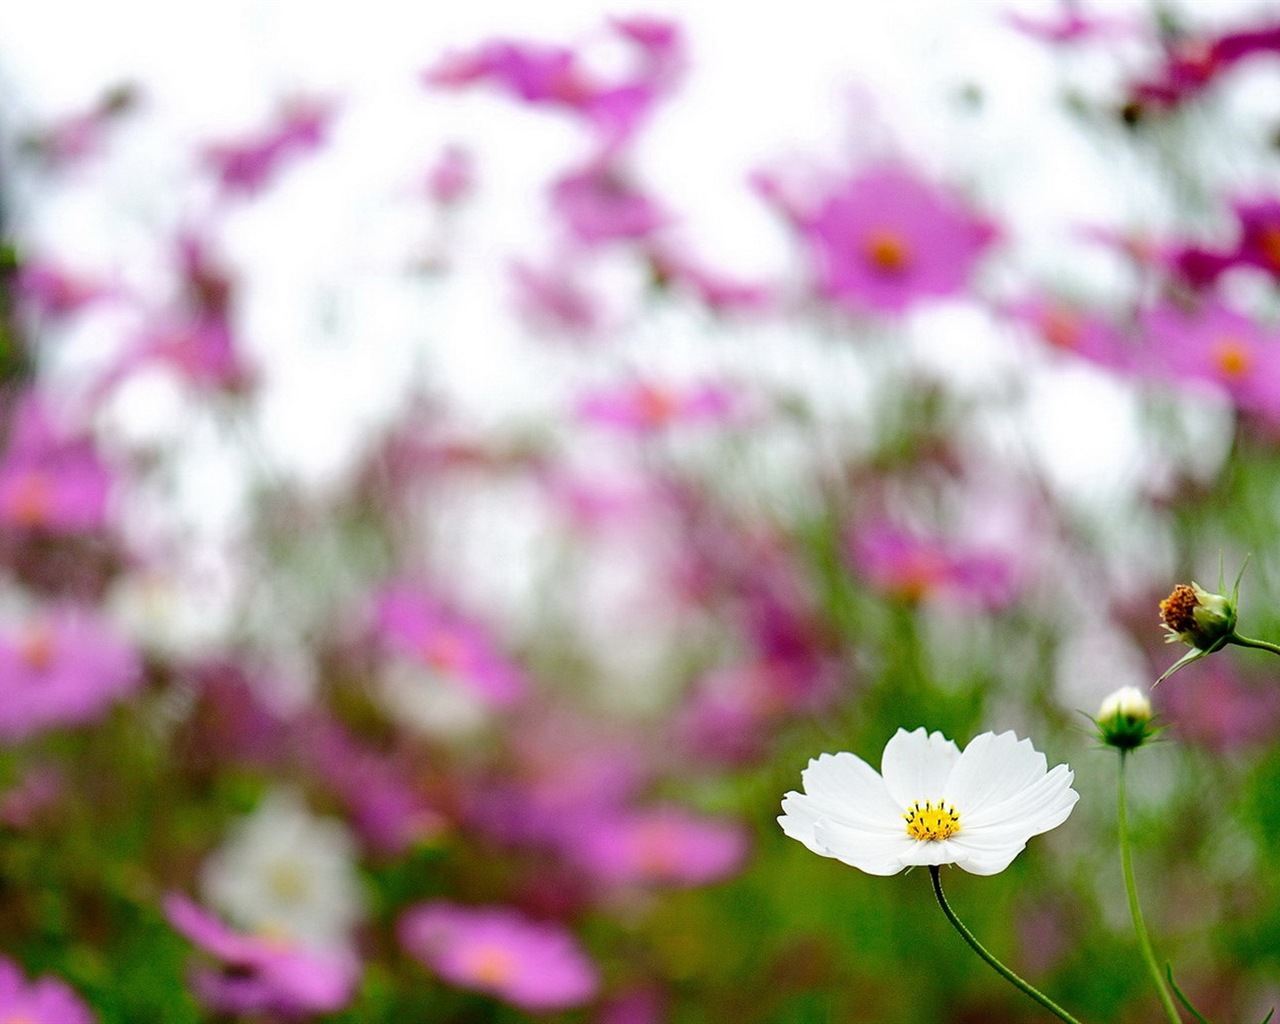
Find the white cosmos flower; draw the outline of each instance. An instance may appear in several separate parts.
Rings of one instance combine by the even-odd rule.
[[[993,875],[1007,867],[1031,837],[1051,829],[1065,821],[1079,796],[1071,787],[1074,775],[1064,763],[1048,771],[1046,757],[1011,732],[980,734],[962,751],[940,733],[919,728],[910,733],[900,728],[884,748],[880,774],[853,753],[824,754],[813,760],[802,774],[803,793],[787,792],[778,821],[785,833],[820,855],[834,858],[871,874],[892,875],[910,866],[955,864],[976,875]]]
[[[237,927],[309,947],[330,948],[349,945],[352,931],[364,917],[365,897],[356,869],[357,842],[340,819],[311,815],[300,792],[290,787],[269,790],[255,812],[235,823],[224,845],[204,861],[200,885],[207,901]]]

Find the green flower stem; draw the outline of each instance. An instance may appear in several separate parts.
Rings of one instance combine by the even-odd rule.
[[[954,913],[944,895],[940,880],[940,868],[936,865],[930,865],[929,869],[936,898],[945,915],[968,945],[989,965],[1005,979],[1067,1024],[1081,1024],[1078,1020],[1002,963],[986,950]]]
[[[1128,827],[1126,789],[1126,751],[1119,750],[1118,788],[1118,807],[1119,839],[1123,874],[1128,902],[1135,931],[1146,966],[1171,1024],[1183,1024],[1159,967],[1144,920],[1139,901],[1133,869]]]
[[[1266,641],[1249,638],[1233,632],[1228,639],[1228,643],[1244,647],[1254,648],[1268,651],[1275,654],[1280,655],[1280,646]]]

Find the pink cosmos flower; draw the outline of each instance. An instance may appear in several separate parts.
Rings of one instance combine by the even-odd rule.
[[[951,596],[989,608],[1002,608],[1014,598],[1016,587],[1013,566],[1008,558],[994,551],[968,550],[937,538],[922,536],[882,523],[856,529],[849,542],[850,556],[854,564],[876,589],[898,600],[914,602],[939,594]]]
[[[351,823],[376,850],[392,854],[403,852],[417,843],[438,835],[447,827],[445,819],[429,805],[414,783],[414,776],[408,767],[361,744],[335,722],[317,721],[309,736],[307,750],[319,773],[349,809]]]
[[[1280,198],[1270,196],[1248,200],[1239,200],[1232,205],[1242,231],[1235,257],[1239,262],[1262,269],[1274,277],[1280,280]]]
[[[827,195],[815,212],[801,225],[815,260],[819,287],[824,296],[857,312],[901,313],[920,302],[955,295],[964,289],[978,260],[997,235],[991,223],[976,216],[951,195],[926,182],[904,167],[882,166],[863,171]]]
[[[28,983],[19,967],[8,959],[0,959],[0,1020],[12,1024],[94,1024],[96,1018],[85,1003],[64,982],[51,976],[45,976]]]
[[[683,44],[676,24],[659,19],[643,16],[612,20],[610,30],[632,48],[636,65],[617,76],[607,79],[589,69],[580,54],[573,48],[525,41],[491,40],[473,49],[450,54],[424,73],[423,80],[429,87],[460,88],[487,82],[528,104],[561,109],[581,117],[607,150],[615,149],[630,139],[652,110],[657,100],[672,89],[683,66]]]
[[[595,161],[583,169],[571,172],[558,180],[552,187],[552,206],[577,242],[590,246],[612,241],[639,239],[649,236],[668,222],[669,218],[657,203],[630,182],[622,168],[615,163],[604,161]]]
[[[18,740],[57,726],[87,723],[102,715],[111,703],[132,693],[142,682],[140,661],[135,651],[93,612],[68,606],[55,606],[35,616],[18,628],[0,633],[0,737]]]
[[[30,392],[14,411],[7,448],[0,458],[0,527],[43,530],[55,533],[81,533],[101,530],[107,525],[112,476],[97,454],[90,438],[71,433],[57,423],[46,401]]]
[[[386,586],[375,598],[375,618],[380,637],[390,649],[473,691],[493,706],[506,707],[520,700],[528,689],[528,682],[522,670],[500,652],[486,630],[479,624],[447,609],[435,597],[403,584]]]
[[[89,109],[68,115],[30,134],[25,141],[28,146],[53,167],[63,169],[77,165],[101,151],[107,134],[113,123],[135,108],[141,95],[136,88],[128,83],[107,89]]]
[[[737,279],[672,251],[654,251],[649,254],[654,279],[658,285],[689,293],[711,312],[719,315],[756,314],[769,310],[776,302],[776,289],[768,284]]]
[[[233,930],[185,896],[173,892],[164,898],[164,913],[176,931],[221,962],[222,969],[206,966],[195,969],[191,977],[192,988],[201,1001],[216,1011],[231,1014],[273,1013],[289,1015],[334,1012],[349,1004],[360,976],[359,964],[347,949],[307,949],[272,937],[248,935]]]
[[[469,196],[475,188],[475,170],[474,159],[470,151],[456,145],[448,145],[441,151],[427,172],[424,184],[427,196],[440,207],[451,207],[457,205]]]
[[[1229,662],[1211,659],[1191,678],[1181,677],[1185,685],[1160,690],[1165,715],[1181,739],[1219,753],[1227,753],[1245,747],[1272,742],[1280,722],[1280,695],[1263,681],[1247,679],[1234,671]]]
[[[1051,349],[1116,370],[1134,369],[1138,350],[1133,342],[1102,316],[1049,296],[1036,296],[1006,305],[1003,310],[1005,314],[1031,328]]]
[[[1178,382],[1206,384],[1225,390],[1237,407],[1272,420],[1280,420],[1280,343],[1273,332],[1266,331],[1255,321],[1217,302],[1209,302],[1196,309],[1185,309],[1168,304],[1147,311],[1142,319],[1151,349],[1153,373]]]
[[[588,393],[578,401],[577,416],[584,421],[636,434],[649,434],[677,424],[723,423],[734,413],[736,404],[733,393],[721,385],[705,384],[669,386],[645,380],[639,380],[617,387]]]
[[[570,834],[566,852],[570,859],[597,880],[611,885],[658,884],[685,886],[704,885],[730,877],[742,867],[749,846],[747,835],[739,824],[698,815],[677,806],[660,806],[622,811],[602,818],[590,817],[579,822],[579,827]]]
[[[409,908],[400,919],[399,934],[403,947],[450,984],[485,992],[519,1007],[537,1012],[580,1006],[593,998],[600,985],[598,970],[578,944],[571,932],[557,924],[531,921],[515,911],[504,907],[466,907],[438,899]]]
[[[24,306],[37,316],[59,319],[67,317],[98,301],[116,296],[116,290],[101,281],[82,273],[75,272],[49,259],[26,259],[17,273],[16,290]]]
[[[606,313],[602,300],[575,277],[571,268],[563,263],[542,268],[520,260],[512,264],[511,273],[516,292],[515,301],[518,310],[534,328],[555,333],[562,333],[581,338],[599,333],[606,321]]]
[[[1263,53],[1280,53],[1280,22],[1273,21],[1249,28],[1217,34],[1190,34],[1177,39],[1169,46],[1163,62],[1156,72],[1131,86],[1131,95],[1136,103],[1165,109],[1172,108],[1199,94],[1226,71],[1244,59]]]
[[[276,122],[262,131],[243,138],[211,144],[204,150],[203,159],[213,172],[224,194],[248,196],[258,193],[266,186],[284,164],[295,156],[318,148],[325,143],[336,109],[333,102],[311,98],[298,98],[285,103],[276,118]]]

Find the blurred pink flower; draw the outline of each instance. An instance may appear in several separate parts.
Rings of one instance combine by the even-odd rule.
[[[725,315],[762,313],[774,306],[776,301],[776,289],[770,285],[737,279],[672,251],[660,252],[650,252],[650,260],[655,281],[662,286],[689,293],[712,313]]]
[[[139,94],[135,87],[126,83],[109,88],[86,110],[65,116],[28,134],[24,140],[26,146],[37,153],[46,163],[59,170],[75,166],[102,151],[107,133],[115,121],[135,108],[139,99]]]
[[[102,530],[107,524],[112,478],[87,435],[76,435],[55,422],[54,413],[40,396],[29,392],[14,411],[7,448],[0,458],[0,528],[39,529],[55,533],[78,533]]]
[[[1244,59],[1262,53],[1280,53],[1280,22],[1271,21],[1254,27],[1224,32],[1220,34],[1190,33],[1177,37],[1168,47],[1163,61],[1155,72],[1132,85],[1130,91],[1133,103],[1165,109],[1175,107],[1201,93],[1222,74]]]
[[[653,17],[638,16],[611,20],[610,30],[631,46],[636,60],[634,66],[607,80],[591,70],[576,49],[568,47],[524,41],[490,40],[473,49],[449,54],[423,74],[423,82],[430,87],[459,88],[489,82],[525,103],[560,108],[581,117],[607,150],[626,143],[650,113],[657,100],[672,90],[684,65],[683,43],[676,23]]]
[[[1051,349],[1116,370],[1131,370],[1136,362],[1137,346],[1101,315],[1061,301],[1049,296],[1036,296],[1005,305],[1003,313],[1031,328]]]
[[[70,987],[60,980],[51,976],[44,976],[27,983],[21,970],[12,960],[0,959],[0,1020],[10,1024],[94,1024],[96,1017]]]
[[[484,627],[449,610],[433,596],[404,584],[391,584],[375,595],[375,619],[379,635],[390,650],[404,655],[441,676],[473,691],[491,705],[505,707],[519,701],[529,688],[524,672],[500,651]]]
[[[204,966],[194,969],[191,979],[192,988],[201,1001],[217,1012],[232,1014],[273,1013],[289,1015],[333,1012],[349,1004],[360,976],[360,966],[348,949],[304,948],[274,937],[242,934],[226,926],[220,920],[183,895],[172,892],[164,898],[164,912],[172,927],[194,944],[223,963],[221,969]]]
[[[66,779],[61,771],[53,765],[38,764],[25,771],[16,783],[0,793],[0,821],[12,829],[21,830],[29,827],[41,812],[58,801],[67,791]]]
[[[1224,754],[1250,745],[1266,745],[1273,741],[1280,723],[1280,695],[1266,682],[1248,680],[1232,669],[1229,662],[1211,658],[1199,672],[1182,675],[1178,687],[1160,687],[1161,710],[1181,740]]]
[[[614,241],[645,238],[669,222],[669,217],[655,201],[630,182],[623,168],[612,162],[598,160],[581,169],[566,174],[554,183],[551,195],[553,209],[566,225],[574,240],[588,246]]]
[[[116,289],[93,277],[73,271],[50,259],[27,259],[20,265],[15,282],[16,292],[24,307],[39,317],[62,318],[69,316],[96,302],[117,295]]]
[[[519,311],[535,329],[583,337],[598,333],[605,321],[605,312],[602,301],[574,276],[570,267],[560,264],[540,268],[523,261],[512,263],[511,272],[516,291],[515,301]]]
[[[414,776],[408,767],[361,744],[335,722],[318,721],[309,731],[306,749],[318,772],[349,809],[351,823],[375,850],[390,854],[400,853],[423,841],[438,835],[448,826],[445,818],[430,806],[414,783]]]
[[[596,880],[612,885],[649,884],[695,886],[720,881],[738,872],[746,859],[749,843],[745,830],[737,823],[705,817],[677,806],[656,806],[622,811],[602,817],[589,816],[579,821],[578,828],[569,833],[566,855]]]
[[[0,633],[0,737],[19,740],[56,726],[84,724],[102,715],[111,703],[132,693],[142,682],[141,663],[135,651],[92,611],[66,606],[54,606],[30,618],[21,628]]]
[[[475,187],[475,170],[474,159],[470,151],[456,145],[449,145],[442,150],[428,170],[424,181],[426,196],[439,207],[451,207],[460,203],[472,193]]]
[[[1257,322],[1219,303],[1210,301],[1192,310],[1165,303],[1145,312],[1142,321],[1150,348],[1151,371],[1156,375],[1177,382],[1210,384],[1224,390],[1238,408],[1280,422],[1280,343],[1274,333],[1263,329]]]
[[[1120,35],[1135,34],[1141,29],[1137,20],[1097,14],[1086,14],[1073,0],[1064,0],[1056,13],[1038,18],[1018,11],[1006,11],[1005,20],[1011,27],[1027,36],[1047,43],[1061,45]]]
[[[400,919],[399,932],[402,945],[414,956],[451,984],[482,991],[522,1008],[537,1012],[580,1006],[594,998],[600,984],[598,971],[569,931],[556,923],[531,921],[515,911],[504,907],[467,907],[438,899],[409,908]]]
[[[590,392],[581,398],[577,406],[577,417],[587,422],[637,434],[649,434],[677,424],[722,423],[729,419],[736,407],[735,395],[725,387],[711,384],[697,384],[682,386],[668,386],[645,380],[637,380],[617,387]]]
[[[937,595],[945,595],[988,608],[1000,608],[1012,602],[1018,587],[1010,557],[994,551],[967,549],[938,538],[926,537],[882,523],[856,527],[848,543],[851,562],[877,590],[897,600],[915,602]]]
[[[1242,232],[1235,257],[1239,262],[1262,269],[1274,277],[1280,280],[1280,198],[1270,196],[1247,200],[1240,200],[1232,204]]]
[[[204,150],[203,161],[213,172],[224,194],[250,196],[262,190],[278,172],[282,165],[295,156],[319,148],[326,140],[336,109],[332,102],[313,98],[297,98],[284,103],[273,124],[261,131],[238,139],[209,144]]]
[[[975,264],[997,235],[993,225],[975,215],[950,194],[923,180],[906,167],[884,166],[864,170],[828,194],[801,226],[811,246],[822,295],[857,312],[900,313],[922,301],[955,295],[965,288]]]

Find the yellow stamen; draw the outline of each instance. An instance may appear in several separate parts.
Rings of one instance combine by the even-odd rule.
[[[465,646],[459,638],[451,633],[443,631],[430,634],[422,648],[422,654],[427,664],[436,671],[445,674],[453,673],[461,668],[465,660]]]
[[[903,816],[906,823],[906,831],[913,838],[923,841],[945,840],[960,831],[959,813],[954,807],[941,802],[935,808],[931,801],[926,801],[923,808],[917,800]]]
[[[490,986],[501,986],[511,979],[514,973],[514,963],[509,950],[496,946],[482,946],[474,951],[469,964],[470,976],[477,983]]]
[[[41,525],[47,521],[52,507],[52,496],[49,482],[45,474],[33,469],[21,477],[16,483],[10,499],[11,514],[18,525],[30,527]]]
[[[906,239],[899,233],[889,229],[876,229],[868,234],[864,243],[864,253],[876,270],[889,275],[897,275],[903,273],[908,267],[911,261],[911,251]]]
[[[1214,364],[1223,377],[1230,379],[1239,379],[1245,377],[1253,367],[1253,354],[1245,343],[1234,337],[1224,336],[1214,342],[1211,352]]]
[[[1043,337],[1050,345],[1061,350],[1072,351],[1078,347],[1082,335],[1079,317],[1070,311],[1059,307],[1049,307],[1041,316],[1040,330]]]

